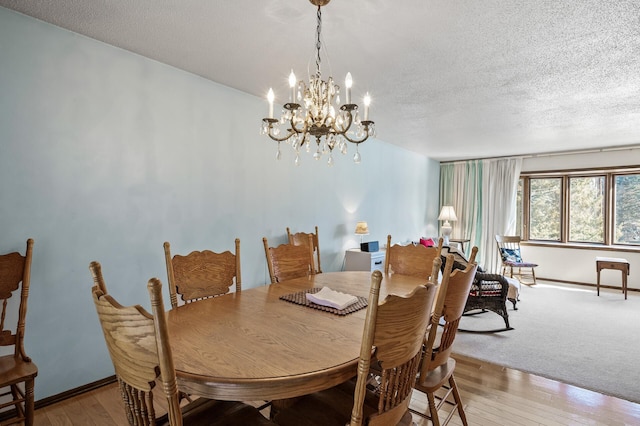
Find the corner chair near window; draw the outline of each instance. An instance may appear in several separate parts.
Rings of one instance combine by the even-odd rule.
[[[538,265],[534,263],[524,261],[522,257],[520,244],[521,240],[521,236],[508,236],[496,235],[495,237],[500,255],[502,260],[502,274],[505,275],[508,269],[510,278],[514,278],[514,268],[517,268],[516,277],[522,284],[529,285],[536,285],[535,269]]]

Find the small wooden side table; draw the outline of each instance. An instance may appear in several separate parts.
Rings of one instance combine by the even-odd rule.
[[[459,243],[461,248],[461,251],[466,254],[466,252],[464,246],[465,243],[469,243],[470,241],[470,239],[456,239],[450,238],[449,241],[452,242]]]
[[[625,301],[627,298],[627,276],[629,275],[630,267],[628,260],[620,258],[596,257],[597,283],[597,294],[599,297],[600,277],[600,273],[602,269],[606,269],[619,270],[622,272],[622,292],[624,293]]]

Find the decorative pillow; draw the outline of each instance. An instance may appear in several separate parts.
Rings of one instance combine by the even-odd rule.
[[[435,246],[435,243],[433,238],[420,237],[420,244],[424,245],[426,247],[431,247]]]
[[[501,248],[500,251],[503,263],[504,262],[508,262],[521,263],[522,259],[521,254],[519,249],[515,249]]]

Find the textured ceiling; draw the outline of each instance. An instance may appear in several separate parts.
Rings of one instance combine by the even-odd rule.
[[[354,77],[354,100],[368,91],[372,94],[371,118],[376,121],[378,139],[442,160],[535,154],[623,146],[640,144],[640,2],[636,0],[401,0],[334,0],[323,8],[324,73],[341,82],[348,70]],[[286,80],[292,67],[300,78],[309,70],[314,71],[315,7],[306,0],[108,0],[0,0],[3,6],[263,98],[271,85],[285,102]]]

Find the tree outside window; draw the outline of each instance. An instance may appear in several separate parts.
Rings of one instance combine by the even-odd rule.
[[[593,176],[591,177],[569,177],[569,241],[573,242],[594,243],[604,243],[605,239],[605,229],[604,225],[605,211],[605,176]]]
[[[530,221],[529,239],[537,240],[560,241],[561,236],[562,186],[562,178],[533,178],[529,180],[530,188],[530,207],[529,209]]]
[[[614,243],[619,244],[627,244],[640,245],[640,174],[631,174],[629,175],[616,175],[614,180],[615,202]]]
[[[640,246],[640,167],[570,170],[564,171],[524,173],[520,178],[517,193],[517,229],[521,230],[523,239],[542,242],[607,246],[615,245]]]
[[[524,179],[520,178],[518,181],[516,199],[516,235],[523,236],[525,235],[523,227],[523,214],[524,208],[523,210],[524,203],[523,205],[524,199]]]

